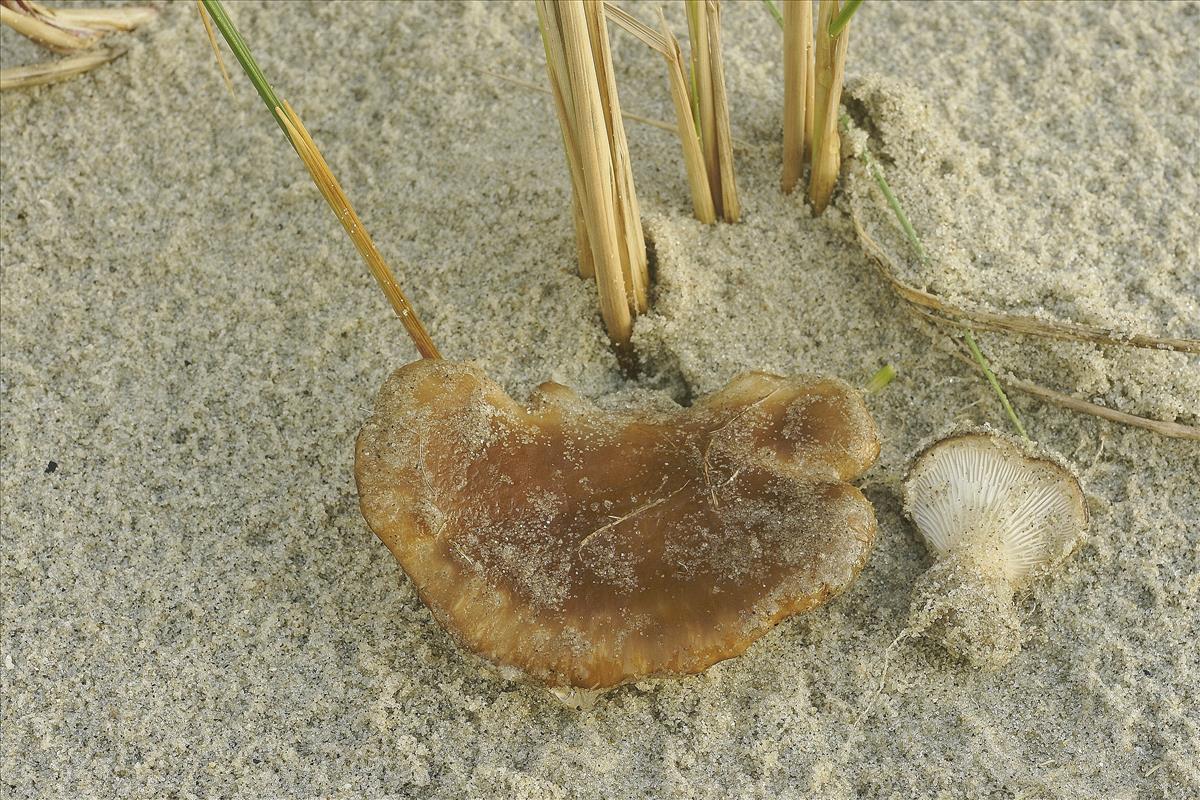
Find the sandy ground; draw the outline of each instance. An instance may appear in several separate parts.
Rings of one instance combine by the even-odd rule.
[[[1002,672],[977,673],[921,641],[884,651],[903,629],[911,584],[930,562],[899,509],[898,482],[917,443],[954,422],[1007,424],[993,394],[893,298],[856,244],[843,202],[813,222],[800,199],[779,194],[780,59],[777,27],[759,3],[726,3],[725,44],[745,223],[706,228],[693,221],[675,139],[643,124],[627,126],[638,189],[657,258],[656,310],[635,331],[645,373],[630,383],[607,348],[590,285],[576,277],[566,169],[548,98],[474,73],[471,65],[541,83],[545,80],[531,7],[445,4],[237,4],[231,9],[276,87],[296,105],[448,357],[474,360],[516,395],[552,378],[601,401],[633,386],[683,398],[717,388],[745,368],[825,372],[861,385],[887,361],[900,377],[870,401],[885,442],[879,463],[862,484],[880,520],[877,549],[855,587],[829,605],[780,626],[743,656],[690,679],[647,682],[617,690],[586,713],[481,671],[436,625],[359,515],[351,472],[353,439],[384,376],[416,354],[300,165],[240,75],[229,99],[191,4],[172,4],[117,63],[65,85],[6,94],[0,99],[2,291],[2,795],[7,796],[570,798],[1190,797],[1200,793],[1200,598],[1200,447],[1012,396],[1032,435],[1076,464],[1086,487],[1094,529],[1072,561],[1021,598],[1025,651]],[[855,21],[848,73],[876,96],[879,144],[894,184],[933,254],[928,268],[907,262],[906,277],[965,303],[1176,336],[1199,335],[1200,4],[868,4]],[[1001,370],[1131,412],[1197,424],[1200,365],[1194,356],[979,336]],[[670,112],[660,61],[627,37],[613,34],[624,106],[665,120]],[[45,57],[6,30],[0,39],[5,67]]]

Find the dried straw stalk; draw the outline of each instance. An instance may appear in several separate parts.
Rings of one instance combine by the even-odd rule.
[[[546,34],[548,22],[545,16],[542,3],[537,3],[536,7],[545,50],[547,67],[550,77],[551,90],[554,100],[572,185],[572,213],[576,236],[577,262],[581,277],[594,278],[595,270],[587,224],[580,199],[580,192],[583,185],[582,169],[579,152],[571,135],[572,123],[562,90],[562,82],[555,76],[566,73],[565,61],[561,58],[561,44],[555,48]]]
[[[1165,337],[1140,333],[1122,333],[1100,327],[1069,321],[1052,320],[1023,315],[1006,314],[966,309],[946,302],[932,293],[917,288],[897,277],[891,258],[882,247],[865,230],[857,204],[851,204],[851,217],[860,245],[897,296],[915,308],[926,317],[955,326],[1069,340],[1084,341],[1109,346],[1121,346],[1192,353],[1200,353],[1200,340],[1187,338]]]
[[[709,183],[717,214],[727,222],[737,222],[740,218],[740,203],[736,188],[728,105],[721,52],[719,0],[687,0],[686,5],[690,41],[693,91],[692,100],[693,110],[699,129]]]
[[[684,61],[679,44],[671,32],[660,8],[659,13],[661,31],[656,31],[612,3],[606,3],[605,8],[612,21],[633,35],[664,58],[667,70],[668,84],[676,116],[676,131],[680,141],[696,218],[708,225],[716,221],[715,201],[710,186],[699,134],[691,110],[691,102],[685,76]]]
[[[809,193],[814,214],[821,214],[829,203],[840,169],[840,137],[838,131],[838,112],[843,84],[849,29],[845,26],[837,36],[831,36],[828,29],[841,10],[839,0],[820,0],[815,42],[815,103],[811,147],[812,166]]]
[[[44,62],[0,70],[0,91],[23,88],[67,80],[116,59],[126,51],[122,48],[99,48],[50,62]]]
[[[309,171],[314,182],[352,241],[383,291],[422,357],[436,359],[441,357],[426,329],[392,273],[310,135],[290,105],[279,98],[265,77],[220,0],[202,0],[198,4],[201,19],[210,16],[267,107],[271,110],[281,128]],[[216,39],[209,39],[216,51]]]
[[[791,193],[801,177],[806,145],[811,134],[813,109],[810,99],[814,85],[814,70],[812,66],[814,60],[812,6],[810,0],[787,0],[783,5],[782,21],[784,37],[784,70],[783,173],[780,186],[785,193]]]
[[[644,236],[634,186],[628,146],[620,110],[608,36],[604,4],[602,0],[585,0],[584,8],[590,42],[597,73],[601,100],[600,107],[603,113],[612,156],[618,208],[622,217],[617,223],[624,237],[623,246],[618,248],[622,261],[622,270],[634,315],[648,311],[648,294],[649,278]]]
[[[52,9],[30,0],[0,0],[0,21],[35,42],[56,52],[69,54],[93,47],[106,34],[113,31],[130,31],[154,19],[158,12],[154,7],[127,7],[108,9]]]
[[[602,316],[611,339],[621,347],[630,343],[633,315],[646,310],[648,275],[645,247],[608,46],[604,8],[600,0],[537,0],[536,6],[547,57],[547,67],[555,100],[573,187],[581,270],[586,275],[590,267],[597,281]]]

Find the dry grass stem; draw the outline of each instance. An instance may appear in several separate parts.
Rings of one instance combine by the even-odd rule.
[[[23,88],[64,81],[108,63],[122,55],[126,51],[121,48],[99,48],[54,61],[0,70],[0,91]]]
[[[851,205],[851,218],[861,247],[877,267],[896,295],[928,318],[956,326],[1059,339],[1082,341],[1109,346],[1120,346],[1194,353],[1200,353],[1200,340],[1135,333],[1123,333],[1095,326],[1068,321],[1050,320],[1029,316],[970,310],[948,303],[933,294],[917,288],[898,278],[890,256],[866,231],[862,223],[859,208]]]
[[[537,1],[536,6],[547,57],[547,68],[555,100],[574,191],[581,271],[587,272],[589,262],[597,282],[602,317],[611,339],[621,347],[629,344],[633,316],[647,308],[648,276],[645,247],[608,44],[604,7],[600,0]]]
[[[620,250],[622,238],[617,229],[619,215],[610,140],[607,133],[594,57],[591,51],[583,2],[565,2],[552,5],[551,19],[559,31],[565,67],[560,77],[565,77],[564,94],[573,110],[572,138],[579,154],[582,178],[580,198],[594,260],[602,314],[612,338],[620,344],[628,343],[632,330],[632,307],[627,294],[628,279],[624,273]]]
[[[395,278],[308,132],[290,105],[285,100],[283,109],[275,107],[275,114],[285,129],[291,142],[305,164],[318,188],[349,236],[389,301],[423,358],[441,358],[438,351],[412,305],[404,294]]]
[[[225,84],[230,94],[236,96],[232,81],[226,67],[217,42],[216,35],[211,22],[201,0],[196,0],[196,4],[199,15],[203,23],[212,50],[214,54]]]
[[[155,18],[158,12],[153,7],[134,7],[107,9],[51,9],[30,0],[0,0],[0,21],[35,42],[56,52],[70,54],[95,46],[102,37],[111,31],[130,31]]]
[[[649,47],[668,59],[672,57],[671,50],[666,37],[663,33],[652,28],[624,10],[614,2],[605,2],[606,12],[612,21]],[[659,8],[660,17],[664,16]]]
[[[713,106],[712,75],[709,60],[708,33],[708,17],[703,7],[705,0],[685,0],[689,35],[692,86],[693,90],[692,100],[700,135],[710,186],[714,188],[714,196],[718,201],[718,214],[720,214],[719,200],[720,168],[717,162],[718,154],[715,132],[715,110]]]
[[[676,116],[675,130],[680,141],[696,218],[708,225],[716,221],[716,212],[699,135],[692,115],[683,57],[678,42],[670,31],[663,14],[659,10],[661,31],[654,30],[612,3],[605,3],[611,20],[665,58],[669,89]]]
[[[840,138],[838,130],[838,112],[844,77],[844,71],[849,32],[848,26],[836,37],[828,36],[829,25],[840,10],[839,0],[820,0],[815,42],[815,104],[811,145],[811,172],[809,194],[814,213],[819,215],[827,207],[840,172]]]
[[[815,96],[816,77],[815,54],[815,42],[810,34],[806,58],[805,100],[804,136],[805,144],[805,157],[811,164],[811,153],[813,138],[815,110],[816,105]],[[811,4],[811,0],[799,0],[807,4]],[[811,6],[808,13],[811,21]]]
[[[740,217],[740,202],[737,195],[732,153],[732,144],[720,46],[719,3],[715,0],[687,0],[686,5],[691,54],[692,108],[699,131],[709,185],[717,215],[729,222],[736,222]]]
[[[561,48],[561,42],[552,43],[545,33],[548,23],[542,2],[536,5],[546,56],[547,69],[550,77],[551,91],[554,100],[572,185],[572,216],[575,229],[578,269],[583,278],[593,278],[595,274],[594,261],[588,231],[587,221],[580,198],[583,185],[582,169],[579,152],[573,133],[573,124],[569,114],[573,113],[573,105],[570,112],[562,90],[565,83],[566,67]]]
[[[809,65],[813,57],[813,29],[811,0],[790,0],[783,3],[784,92],[783,149],[783,171],[780,188],[786,193],[791,193],[801,178],[807,133],[811,128],[811,108],[808,103],[809,88],[812,77]]]
[[[733,160],[732,138],[721,51],[721,45],[719,0],[706,0],[705,8],[708,18],[708,31],[710,56],[709,60],[712,76],[713,103],[716,123],[715,136],[717,143],[722,215],[726,222],[737,222],[740,218],[740,202],[736,189]]]
[[[668,29],[665,17],[660,11],[660,22],[664,36],[668,39],[672,54],[667,60],[669,88],[676,114],[677,131],[681,144],[688,181],[693,203],[693,212],[697,219],[706,224],[713,224],[716,220],[716,206],[705,163],[700,136],[690,111],[690,101],[683,57],[678,41]]]
[[[1200,429],[1194,426],[1144,417],[1091,403],[1028,381],[1009,376],[997,375],[997,380],[1007,387],[1052,403],[1076,412],[1091,415],[1121,424],[1142,428],[1172,438],[1200,441]],[[953,354],[960,360],[971,365],[976,370],[982,372],[979,365],[962,344],[958,342],[958,348]]]
[[[645,240],[640,218],[640,208],[636,196],[627,141],[622,120],[608,37],[604,0],[583,0],[594,63],[596,67],[601,100],[600,107],[603,113],[612,156],[616,190],[615,197],[621,217],[618,226],[618,232],[624,240],[619,248],[628,296],[634,315],[648,311],[648,295],[649,279]]]

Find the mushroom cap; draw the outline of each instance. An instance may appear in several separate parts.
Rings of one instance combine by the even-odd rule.
[[[948,436],[925,449],[916,459],[904,483],[904,508],[938,558],[951,554],[974,561],[977,569],[999,576],[1014,587],[1020,587],[1041,572],[1062,562],[1075,548],[1087,530],[1088,518],[1083,492],[1077,479],[1062,463],[1030,446],[990,432],[969,432]]]
[[[399,369],[386,381],[358,438],[355,471],[364,518],[397,559],[437,621],[471,651],[552,687],[604,688],[651,675],[693,673],[739,653],[781,619],[820,604],[849,585],[865,563],[876,532],[873,508],[849,482],[870,467],[880,450],[873,423],[858,394],[839,381],[748,373],[684,410],[602,411],[559,384],[545,384],[522,406],[472,365],[425,359]]]

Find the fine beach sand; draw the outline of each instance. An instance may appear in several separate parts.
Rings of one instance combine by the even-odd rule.
[[[884,440],[880,460],[861,483],[879,518],[877,547],[857,583],[830,604],[782,624],[743,655],[695,677],[627,685],[582,712],[484,671],[435,625],[393,559],[360,518],[352,475],[353,441],[385,376],[417,354],[298,161],[240,72],[228,97],[192,3],[171,4],[116,63],[65,84],[0,97],[2,498],[1,795],[5,797],[836,798],[1182,798],[1200,795],[1200,445],[1076,414],[1013,392],[1011,398],[1032,436],[1075,464],[1086,491],[1093,530],[1072,560],[1019,598],[1025,650],[1000,672],[978,673],[921,640],[886,649],[903,631],[911,584],[931,562],[900,510],[899,482],[916,447],[955,423],[1009,425],[991,389],[891,293],[856,242],[845,193],[815,222],[799,196],[780,195],[781,35],[760,2],[726,2],[723,38],[744,223],[705,227],[694,221],[675,137],[636,122],[625,128],[657,276],[654,309],[634,331],[644,375],[627,381],[607,346],[591,285],[576,276],[567,172],[550,98],[473,72],[475,66],[545,85],[541,47],[530,5],[233,3],[231,12],[280,94],[296,106],[447,358],[471,359],[518,398],[550,378],[608,405],[639,395],[683,399],[713,390],[744,369],[828,373],[860,386],[889,361],[899,377],[869,402]],[[932,257],[917,265],[885,214],[870,217],[907,279],[962,304],[1176,337],[1200,337],[1200,4],[894,4],[871,0],[853,22],[848,65],[853,112],[870,111],[874,146]],[[1200,357],[979,333],[999,371],[1132,413],[1200,425]],[[623,107],[661,120],[671,116],[661,59],[616,29],[611,33]],[[5,67],[49,57],[5,28],[0,43]]]

